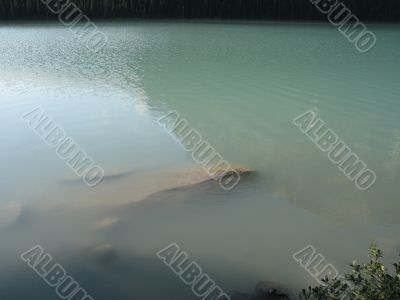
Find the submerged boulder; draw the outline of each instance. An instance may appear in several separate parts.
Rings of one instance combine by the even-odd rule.
[[[117,256],[116,252],[114,248],[111,244],[107,243],[105,243],[90,249],[89,253],[88,253],[91,258],[97,261],[102,263],[106,263],[114,260]]]
[[[130,171],[123,170],[122,172],[105,170],[105,176],[102,182],[97,185],[95,189],[80,191],[84,197],[85,203],[87,204],[87,198],[95,199],[96,205],[100,203],[125,204],[136,203],[145,200],[151,195],[163,192],[168,192],[172,190],[178,190],[191,189],[199,187],[203,184],[218,185],[232,185],[232,179],[231,172],[235,172],[236,176],[234,180],[238,178],[237,173],[242,180],[249,175],[257,172],[253,169],[248,167],[237,165],[233,165],[228,169],[218,168],[213,168],[207,172],[199,165],[183,168],[173,168],[160,170],[150,169],[145,169]],[[69,180],[64,180],[63,183],[79,183],[82,185],[74,185],[77,189],[85,185],[79,176]],[[73,185],[66,186],[69,193]],[[80,203],[79,199],[74,200]]]
[[[255,291],[255,295],[254,300],[268,299],[269,300],[289,300],[293,299],[290,296],[292,292],[286,287],[279,283],[272,282],[268,281],[260,281],[256,286]]]
[[[290,290],[281,284],[273,282],[267,281],[261,281],[256,285],[255,289],[254,294],[244,293],[236,291],[230,293],[230,299],[233,300],[291,300],[295,299]]]

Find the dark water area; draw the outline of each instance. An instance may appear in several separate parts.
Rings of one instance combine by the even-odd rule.
[[[260,0],[143,0],[111,0],[105,1],[83,0],[76,0],[72,1],[64,0],[59,1],[51,0],[50,3],[73,3],[83,11],[89,18],[173,18],[194,19],[198,18],[217,19],[264,19],[269,20],[273,19],[288,20],[319,20],[326,21],[326,17],[318,10],[310,0],[270,0],[266,1]],[[396,0],[345,0],[341,2],[363,21],[386,21],[391,22],[400,20],[400,2]],[[15,1],[0,1],[0,19],[54,19],[58,17],[47,9],[43,0],[19,0]]]

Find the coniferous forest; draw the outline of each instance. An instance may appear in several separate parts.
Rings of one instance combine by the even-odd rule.
[[[217,19],[255,19],[308,20],[326,20],[325,16],[320,13],[309,0],[71,0],[91,18],[181,18],[194,19],[198,18]],[[400,20],[400,0],[343,0],[342,2],[356,15],[363,21],[384,21],[391,22]],[[48,19],[57,18],[45,6],[41,0],[1,0],[0,5],[0,19]]]

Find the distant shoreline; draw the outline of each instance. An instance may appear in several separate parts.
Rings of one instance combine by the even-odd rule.
[[[314,4],[320,1],[310,0],[262,1],[258,0],[249,0],[245,1],[231,0],[227,1],[209,0],[118,0],[99,1],[87,0],[57,0],[58,5],[73,4],[85,13],[90,19],[129,19],[134,18],[158,20],[172,19],[189,20],[245,20],[274,21],[318,21],[327,22],[326,17],[317,9]],[[396,0],[339,0],[348,8],[363,22],[400,22],[400,3]],[[53,20],[58,18],[46,8],[45,2],[52,4],[55,0],[25,0],[18,3],[10,1],[0,2],[0,20]]]
[[[318,20],[266,20],[244,19],[211,19],[203,18],[205,19],[197,18],[190,19],[170,18],[92,18],[97,23],[127,23],[125,22],[150,23],[193,24],[216,24],[239,25],[306,25],[312,26],[319,25],[325,25],[332,26],[328,21]],[[58,19],[0,19],[0,25],[16,25],[20,26],[29,25],[29,26],[42,25],[46,23],[63,26]],[[400,25],[400,20],[396,21],[368,21],[364,24],[373,25]]]

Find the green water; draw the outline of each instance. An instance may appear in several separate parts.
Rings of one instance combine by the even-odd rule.
[[[7,299],[24,299],[33,293],[44,299],[53,299],[55,293],[19,260],[19,254],[39,243],[56,257],[96,299],[196,299],[188,287],[159,261],[154,252],[176,241],[226,290],[251,291],[259,279],[277,281],[296,289],[315,282],[292,258],[292,254],[309,244],[313,245],[342,272],[347,270],[346,263],[365,256],[370,243],[377,242],[391,261],[400,250],[399,199],[400,158],[391,157],[389,153],[397,144],[396,131],[400,130],[399,117],[400,27],[396,25],[369,25],[379,40],[370,52],[361,55],[333,26],[320,24],[272,23],[99,22],[99,27],[108,37],[108,45],[95,56],[67,29],[55,23],[1,24],[0,29],[0,130],[2,178],[0,182],[0,236],[5,245],[0,251],[0,261],[5,268],[0,273],[0,293]],[[145,185],[147,189],[155,184],[145,173],[196,166],[189,154],[155,121],[168,110],[176,110],[229,162],[256,168],[257,175],[243,180],[236,189],[226,194],[217,188],[199,187],[156,194],[137,204],[130,204]],[[65,180],[76,176],[37,135],[21,121],[20,116],[39,105],[80,144],[108,174],[134,171],[135,176],[102,182],[97,188],[89,188],[82,183],[62,184]],[[315,111],[377,175],[377,183],[368,191],[359,191],[293,123],[292,119],[310,109]],[[92,255],[91,248],[105,244],[111,244],[117,256],[109,262]],[[118,219],[118,225],[104,232],[93,229],[97,221],[106,217]],[[28,286],[23,291],[9,287],[19,282]]]

